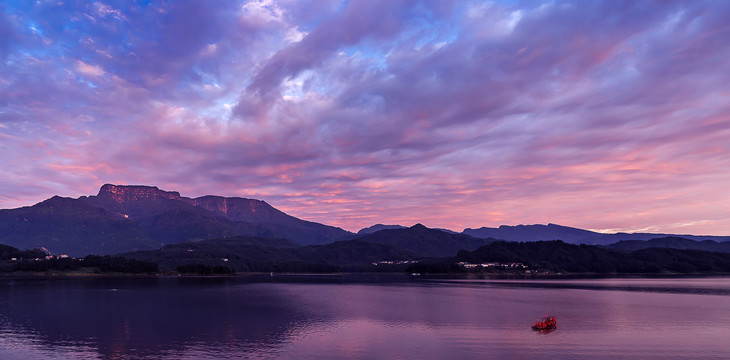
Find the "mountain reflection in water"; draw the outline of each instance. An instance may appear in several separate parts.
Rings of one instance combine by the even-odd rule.
[[[724,319],[730,311],[730,278],[670,279],[593,279],[529,281],[474,279],[409,279],[405,277],[380,277],[294,276],[290,277],[82,279],[0,279],[0,359],[51,358],[100,359],[297,358],[525,358],[539,356],[610,359],[623,356],[641,358],[721,358],[730,351],[726,341],[730,327]],[[543,334],[529,329],[535,319],[550,312],[558,316],[558,330]]]
[[[10,327],[21,333],[34,335],[34,340],[53,347],[79,344],[96,348],[103,357],[115,358],[119,355],[130,354],[140,357],[152,357],[175,353],[198,343],[221,349],[265,348],[280,343],[302,315],[297,312],[298,308],[289,303],[294,300],[283,288],[260,291],[256,285],[243,287],[233,285],[229,278],[213,279],[167,279],[81,280],[18,280],[4,286],[3,293],[2,328]]]

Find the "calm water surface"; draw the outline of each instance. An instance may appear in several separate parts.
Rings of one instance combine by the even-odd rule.
[[[0,279],[0,359],[290,359],[617,359],[730,359],[730,278],[540,280],[542,281],[433,279],[400,277],[279,276],[268,278],[47,279]],[[558,317],[558,329],[548,333],[533,332],[529,325],[547,313]]]

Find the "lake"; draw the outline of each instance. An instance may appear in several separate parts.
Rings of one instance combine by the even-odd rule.
[[[0,359],[427,359],[707,359],[727,359],[730,355],[730,277],[634,279],[488,280],[365,275],[331,276],[295,276],[211,278],[132,278],[116,279],[94,278],[0,278]],[[549,332],[531,331],[530,325],[546,314],[556,315],[559,328]]]

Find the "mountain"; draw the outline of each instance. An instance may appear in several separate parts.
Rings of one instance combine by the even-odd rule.
[[[46,247],[54,253],[65,253],[76,256],[91,254],[107,254],[157,248],[165,244],[244,235],[268,238],[287,238],[302,245],[323,244],[350,237],[354,235],[342,229],[299,219],[282,212],[263,201],[233,197],[205,196],[197,198],[182,197],[178,192],[161,190],[152,186],[123,186],[107,184],[101,187],[96,196],[83,196],[77,199],[54,197],[35,205],[16,209],[0,210],[0,242],[23,249]]]
[[[730,253],[730,242],[718,242],[710,240],[698,241],[677,237],[665,237],[648,240],[625,240],[606,246],[606,248],[610,249],[626,251],[635,251],[650,248],[663,248],[684,249],[701,250],[706,251]]]
[[[392,246],[401,249],[409,251],[419,256],[426,257],[440,257],[453,256],[460,250],[472,250],[484,245],[495,239],[481,239],[462,234],[453,234],[438,230],[428,228],[421,224],[417,224],[409,228],[380,230],[374,233],[359,237],[358,239],[364,241]]]
[[[46,247],[51,253],[78,256],[90,254],[107,254],[159,248],[163,245],[240,236],[289,239],[300,245],[323,245],[337,241],[358,239],[402,249],[422,257],[454,256],[458,250],[473,250],[496,239],[520,241],[562,240],[568,243],[608,245],[623,240],[648,240],[665,237],[679,237],[692,241],[702,242],[709,240],[719,243],[730,241],[730,237],[634,233],[605,234],[553,224],[506,226],[495,228],[465,229],[463,233],[454,233],[449,230],[429,229],[420,224],[407,228],[397,225],[375,225],[353,234],[340,228],[303,220],[287,214],[260,200],[208,195],[195,198],[184,197],[179,192],[162,190],[153,186],[104,184],[96,195],[82,196],[76,199],[56,196],[34,205],[15,209],[0,210],[0,244],[7,244],[22,249]],[[690,247],[701,249],[715,249],[715,245],[706,243]]]
[[[467,228],[462,233],[479,238],[493,238],[511,241],[536,241],[559,240],[570,243],[577,243],[584,239],[593,237],[600,234],[595,232],[553,224],[543,225],[538,224],[534,225],[523,225],[511,226],[503,225],[498,228],[483,227],[478,229],[473,229]]]
[[[519,242],[530,241],[538,241],[561,240],[568,243],[574,244],[607,245],[626,240],[648,240],[665,237],[681,237],[687,239],[698,241],[710,240],[718,242],[730,241],[730,236],[676,235],[672,234],[650,233],[603,233],[553,224],[544,225],[540,224],[533,225],[523,225],[511,226],[503,225],[498,228],[483,227],[478,229],[467,228],[461,233],[480,238],[494,238],[509,241],[515,241]]]
[[[639,240],[646,241],[658,238],[675,237],[701,242],[703,241],[726,242],[730,241],[730,236],[691,235],[689,234],[675,234],[653,233],[626,233],[602,234],[598,233],[597,236],[584,239],[581,243],[590,244],[608,245],[616,242],[630,240]]]
[[[164,244],[188,241],[197,241],[207,239],[229,237],[239,235],[246,235],[273,238],[283,236],[274,230],[248,223],[231,221],[224,218],[196,210],[182,209],[174,209],[144,218],[137,219],[137,223],[144,228],[152,239]]]
[[[274,232],[279,235],[297,242],[303,245],[318,244],[323,244],[349,237],[351,233],[340,228],[303,220],[289,215],[273,207],[264,201],[237,197],[205,196],[193,199],[182,198],[182,200],[191,204],[198,208],[204,209],[215,214],[222,216],[231,221],[249,223]]]
[[[142,218],[161,215],[172,211],[189,216],[198,215],[200,222],[213,231],[209,233],[202,232],[203,237],[208,239],[236,234],[255,236],[276,237],[284,237],[295,241],[303,245],[327,243],[345,238],[352,234],[339,228],[299,219],[289,215],[273,207],[264,201],[237,197],[204,196],[196,198],[183,197],[177,192],[164,191],[152,186],[119,186],[107,184],[100,189],[98,196],[80,198],[83,200],[130,218]],[[183,225],[186,221],[172,221]]]
[[[357,235],[365,235],[374,233],[381,230],[392,229],[404,229],[407,227],[400,225],[391,225],[375,224],[375,225],[365,228],[362,229],[357,232]]]
[[[105,210],[75,199],[56,196],[32,206],[9,210],[0,210],[0,243],[23,249],[28,249],[45,247],[56,253],[66,253],[74,255],[85,255],[91,253],[102,253],[107,254],[138,249],[146,249],[159,247],[159,243],[150,238],[144,229],[132,221],[109,213]]]
[[[194,212],[194,206],[185,206],[179,193],[161,190],[159,188],[151,186],[121,186],[105,184],[100,189],[96,196],[82,196],[78,200],[93,206],[104,209],[109,213],[134,220],[149,217],[167,211],[183,208]]]

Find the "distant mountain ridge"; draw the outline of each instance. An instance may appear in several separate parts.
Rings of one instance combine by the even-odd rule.
[[[369,227],[361,229],[357,232],[357,235],[364,235],[371,234],[377,232],[381,230],[392,229],[402,229],[407,228],[407,227],[400,225],[392,225],[376,224]]]
[[[159,249],[162,245],[243,236],[271,239],[288,239],[301,246],[330,244],[336,241],[357,239],[401,249],[421,257],[453,256],[460,250],[472,250],[496,240],[524,242],[559,240],[573,244],[609,245],[624,241],[635,241],[614,245],[615,249],[636,249],[650,247],[664,247],[713,251],[724,251],[730,244],[730,236],[707,236],[640,233],[632,234],[620,233],[608,234],[553,224],[505,226],[494,228],[465,229],[461,234],[444,229],[431,229],[419,224],[409,228],[399,225],[378,224],[361,230],[356,234],[328,225],[303,220],[287,214],[261,200],[210,195],[193,198],[182,196],[178,191],[166,191],[154,186],[104,184],[96,195],[82,196],[76,199],[56,196],[34,205],[15,209],[0,210],[0,243],[23,249],[47,247],[52,253],[79,256],[91,254],[111,254],[141,250]],[[651,240],[668,237],[681,239],[658,241]]]
[[[718,242],[730,241],[730,236],[679,235],[674,234],[652,233],[616,233],[610,234],[552,224],[545,225],[539,224],[533,225],[523,225],[511,226],[503,225],[497,228],[484,227],[477,229],[466,228],[462,233],[479,238],[495,238],[510,241],[526,242],[527,241],[540,241],[561,240],[567,243],[576,244],[603,245],[607,245],[625,240],[649,240],[657,238],[670,237],[679,237],[691,240],[699,241],[710,240]]]
[[[158,248],[163,244],[245,235],[272,238],[285,238],[295,241],[301,245],[322,244],[351,237],[352,233],[339,228],[299,219],[282,212],[263,201],[236,197],[205,196],[197,198],[188,198],[175,191],[165,191],[153,186],[104,184],[96,196],[83,196],[78,199],[55,197],[32,206],[15,209],[0,210],[0,242],[23,249],[46,247],[56,253],[67,253],[72,255],[105,254]]]
[[[664,237],[647,240],[624,240],[605,246],[606,248],[610,249],[626,251],[634,251],[651,248],[664,248],[681,249],[698,250],[716,252],[730,253],[730,241],[722,242],[718,242],[711,240],[698,241],[679,237]]]
[[[538,224],[534,225],[523,225],[511,226],[503,225],[498,228],[492,228],[484,227],[477,229],[466,228],[462,233],[480,238],[486,238],[488,237],[501,239],[509,241],[538,241],[561,240],[570,243],[576,242],[599,234],[591,231],[553,224],[545,225]]]
[[[400,228],[384,229],[371,234],[358,237],[359,240],[391,246],[409,251],[419,256],[426,257],[436,257],[453,256],[460,250],[473,250],[487,244],[496,239],[481,239],[463,234],[454,234],[440,230],[432,229],[428,228],[421,224],[417,224],[409,228]]]

